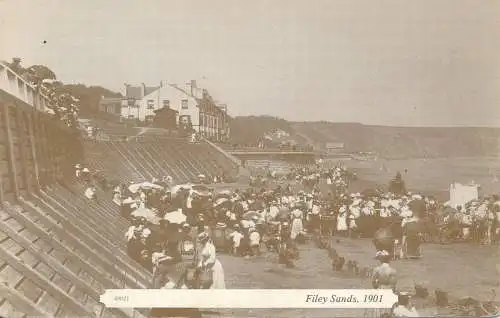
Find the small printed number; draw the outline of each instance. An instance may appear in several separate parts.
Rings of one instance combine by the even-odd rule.
[[[369,295],[365,295],[364,298],[364,302],[382,302],[383,295],[377,295],[371,294]]]
[[[117,301],[127,302],[128,300],[128,296],[115,296],[114,300]]]

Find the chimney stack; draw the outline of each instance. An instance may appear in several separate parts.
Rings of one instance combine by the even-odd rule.
[[[195,96],[195,93],[197,88],[196,84],[196,80],[190,80],[190,82],[186,83],[187,89],[188,87],[187,91],[193,96]]]

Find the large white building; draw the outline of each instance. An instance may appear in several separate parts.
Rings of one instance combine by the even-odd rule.
[[[208,138],[218,141],[222,141],[227,140],[229,133],[229,117],[227,113],[227,106],[216,103],[209,94],[207,90],[203,89],[197,87],[196,81],[192,81],[183,85],[179,85],[163,82],[157,87],[148,87],[143,84],[140,86],[133,86],[127,85],[125,97],[122,101],[120,116],[124,119],[136,119],[146,122],[151,122],[155,115],[155,111],[167,107],[176,111],[178,117],[176,122],[180,125],[191,125],[195,131]]]

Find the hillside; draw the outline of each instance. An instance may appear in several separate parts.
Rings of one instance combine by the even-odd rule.
[[[300,144],[308,144],[307,139],[295,134],[293,129],[288,121],[280,118],[265,115],[263,116],[240,116],[232,118],[230,122],[231,140],[234,143],[242,145],[254,145],[258,144],[259,140],[274,130],[280,130],[290,133],[289,139],[293,140]]]
[[[465,157],[498,156],[500,152],[500,129],[494,128],[459,127],[433,127],[429,128],[417,127],[403,127],[373,126],[354,123],[306,122],[289,122],[283,119],[266,116],[261,117],[253,116],[251,117],[236,117],[231,126],[231,132],[235,143],[254,143],[261,136],[273,128],[277,128],[290,133],[290,138],[301,144],[312,144],[318,149],[324,149],[325,142],[344,142],[346,152],[374,152],[383,157],[390,158],[454,157]]]

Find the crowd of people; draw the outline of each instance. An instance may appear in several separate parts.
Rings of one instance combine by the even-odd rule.
[[[293,170],[283,183],[260,188],[252,187],[245,189],[215,189],[199,184],[176,184],[170,176],[134,184],[119,184],[114,187],[111,200],[119,207],[121,217],[130,221],[130,227],[125,234],[129,256],[154,273],[154,287],[159,288],[180,288],[164,274],[173,270],[164,264],[178,264],[187,255],[191,255],[191,266],[197,270],[199,280],[203,273],[208,273],[205,288],[225,288],[223,267],[216,255],[220,252],[231,254],[235,257],[254,257],[259,255],[264,247],[269,251],[277,253],[279,262],[291,268],[299,255],[298,245],[304,243],[310,236],[337,235],[354,237],[359,236],[373,237],[381,265],[373,270],[372,280],[375,288],[388,285],[394,286],[394,270],[388,265],[390,260],[400,258],[421,258],[420,247],[423,233],[436,228],[429,225],[443,222],[445,228],[453,228],[452,224],[458,223],[458,232],[449,235],[464,238],[470,230],[464,230],[479,220],[491,222],[481,237],[487,239],[486,243],[491,243],[497,235],[500,201],[494,196],[471,202],[465,206],[453,208],[439,202],[435,198],[407,191],[399,174],[393,181],[386,192],[369,191],[362,193],[346,193],[351,175],[344,167],[338,166],[330,169],[321,170],[316,167]],[[97,201],[95,187],[89,170],[77,164],[76,176],[88,184],[85,196]],[[406,308],[402,299],[399,311],[413,314],[411,308]],[[326,194],[320,188],[322,180],[330,191]],[[437,227],[438,231],[443,231],[443,227]]]

